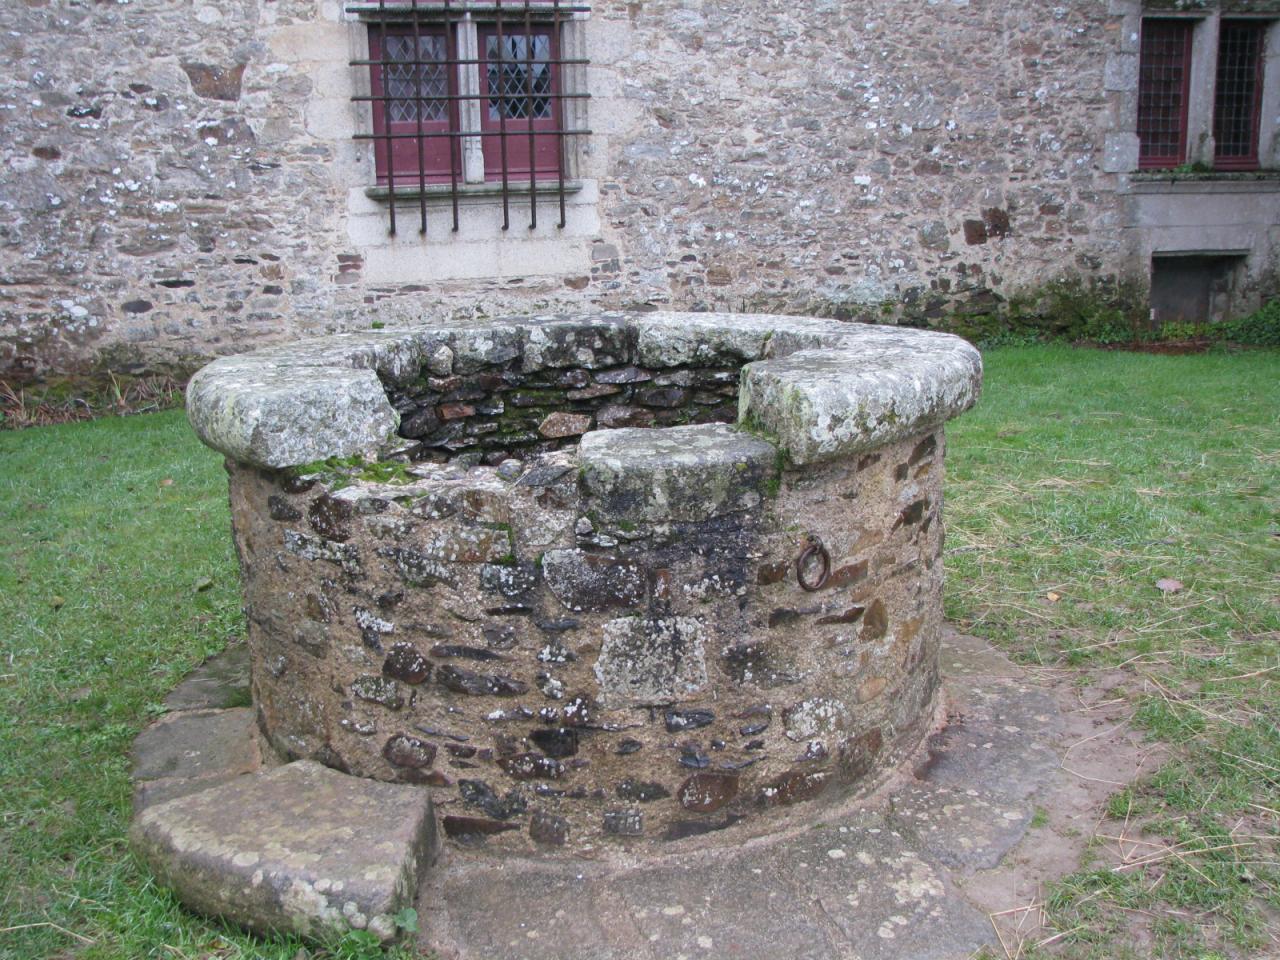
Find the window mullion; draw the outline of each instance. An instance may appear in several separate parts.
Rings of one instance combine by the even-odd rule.
[[[573,95],[561,100],[562,112],[561,125],[567,132],[585,129],[587,125],[587,103],[581,96],[587,91],[587,68],[583,62],[561,65],[560,72],[561,93]],[[585,30],[586,14],[576,11],[563,25],[561,38],[562,46],[562,58],[585,61],[586,57]],[[582,141],[578,135],[571,133],[567,139],[568,145],[564,152],[565,176],[576,179],[580,174],[580,154]]]
[[[486,180],[481,135],[481,115],[479,49],[477,24],[469,11],[458,24],[457,29],[458,88],[461,98],[458,102],[459,131],[465,135],[461,138],[464,181],[468,183],[482,183]]]
[[[1188,150],[1185,159],[1195,164],[1212,165],[1214,156],[1213,133],[1214,90],[1218,42],[1219,19],[1211,16],[1197,20],[1194,27],[1190,78],[1190,93],[1188,111]]]

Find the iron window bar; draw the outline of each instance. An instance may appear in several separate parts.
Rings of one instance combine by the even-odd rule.
[[[515,10],[523,11],[527,5],[533,18],[552,19],[558,9],[560,15],[592,12],[591,5],[569,3],[562,0],[558,5],[551,0],[489,0],[485,2],[470,2],[466,0],[408,0],[394,0],[384,3],[377,0],[367,0],[367,2],[348,2],[344,8],[346,12],[367,19],[387,19],[440,16],[447,12],[457,15],[474,14],[487,15]]]
[[[427,234],[428,186],[444,173],[428,164],[426,144],[445,139],[453,232],[460,229],[459,196],[475,192],[469,179],[461,190],[458,180],[465,140],[498,137],[503,230],[509,230],[513,174],[509,143],[522,132],[526,134],[530,230],[537,229],[539,176],[552,171],[539,168],[537,149],[541,138],[555,138],[555,166],[553,183],[559,210],[558,229],[567,224],[566,151],[570,137],[590,136],[590,128],[565,123],[564,103],[589,99],[591,94],[578,90],[565,92],[564,67],[586,67],[588,58],[560,56],[561,28],[567,15],[590,12],[590,7],[558,0],[497,0],[481,3],[464,0],[379,0],[346,5],[347,11],[379,25],[369,30],[369,57],[350,59],[350,65],[370,68],[372,91],[352,96],[353,101],[370,103],[374,110],[373,132],[353,134],[356,140],[373,142],[376,158],[385,157],[378,179],[385,175],[390,235],[397,234],[396,200],[416,182],[421,234]],[[458,26],[477,15],[494,26],[497,42],[491,56],[489,46],[478,48],[475,56],[461,57]],[[396,144],[408,140],[416,141],[416,170],[397,167]],[[424,114],[443,103],[447,129],[424,129]],[[388,37],[412,37],[411,58],[393,56]],[[438,36],[442,25],[441,57],[425,58],[422,39]],[[407,102],[412,105],[413,130],[392,131],[393,113],[408,118]],[[476,70],[470,92],[459,92],[459,69]],[[497,114],[498,129],[483,129],[483,121],[474,122],[486,108]],[[477,104],[470,123],[463,123],[459,107],[469,101]],[[429,89],[429,78],[437,80],[443,69],[446,90]],[[523,37],[523,44],[512,44],[513,57],[508,58],[505,38]],[[508,112],[524,122],[514,132],[508,129]],[[513,90],[508,81],[515,75],[521,86]],[[550,126],[535,126],[537,119],[550,120]],[[547,76],[545,86],[534,74]],[[551,34],[534,33],[540,27]],[[492,171],[485,170],[486,184]],[[395,51],[404,54],[403,43]]]

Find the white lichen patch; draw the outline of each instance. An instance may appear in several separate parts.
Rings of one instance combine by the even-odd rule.
[[[928,898],[939,898],[944,895],[945,889],[941,880],[930,865],[913,857],[904,857],[898,866],[906,868],[906,876],[890,881],[889,885],[897,902],[901,904],[919,905]]]
[[[667,704],[697,692],[707,683],[703,628],[698,619],[687,617],[653,618],[625,617],[605,622],[603,629],[604,638],[594,672],[600,686],[601,702],[610,708],[627,705]]]
[[[785,712],[786,736],[793,741],[801,742],[842,733],[848,730],[852,721],[851,714],[843,702],[830,698],[817,697],[800,702]]]

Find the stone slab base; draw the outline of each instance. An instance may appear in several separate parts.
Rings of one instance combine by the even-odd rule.
[[[314,936],[365,928],[385,941],[397,936],[396,914],[414,901],[421,867],[436,853],[435,815],[428,792],[420,787],[392,785],[341,774],[312,761],[300,761],[147,807],[136,817],[130,837],[134,848],[163,882],[197,913],[228,918],[257,931],[285,931]]]
[[[131,837],[135,850],[187,905],[198,912],[227,918],[259,931],[279,930],[314,935],[362,927],[387,940],[397,933],[393,915],[413,902],[421,868],[437,854],[436,820],[429,795],[423,788],[391,786],[348,776],[307,761],[267,770],[275,758],[262,750],[249,701],[249,660],[246,646],[236,644],[196,669],[165,700],[170,712],[140,733],[132,748],[135,817]]]
[[[235,643],[191,672],[164,700],[169,712],[146,728],[135,740],[131,750],[134,814],[153,804],[195,793],[262,769],[264,757],[250,704],[248,647]]]
[[[751,960],[765,956],[805,960],[967,960],[984,950],[1004,956],[990,914],[1035,894],[1039,881],[1075,868],[1103,795],[1075,798],[1083,819],[1062,829],[1079,839],[1074,849],[1051,864],[1032,863],[1047,831],[1031,827],[1039,806],[1099,787],[1062,770],[1062,756],[1096,718],[1067,708],[1066,694],[1040,682],[980,641],[948,632],[939,657],[944,675],[943,706],[932,737],[874,794],[838,809],[794,810],[789,828],[774,836],[740,841],[731,827],[716,834],[721,846],[695,846],[683,852],[634,865],[497,860],[482,850],[449,850],[423,886],[418,902],[422,946],[444,960]]]

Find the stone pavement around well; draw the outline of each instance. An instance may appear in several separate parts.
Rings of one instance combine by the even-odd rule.
[[[544,861],[486,857],[484,849],[447,848],[419,882],[420,943],[444,960],[686,960],[777,957],[877,960],[961,960],[985,947],[1002,952],[990,914],[1031,902],[1040,882],[1072,870],[1107,794],[1135,776],[1146,758],[1135,737],[1108,714],[1105,690],[1076,703],[1069,684],[1017,668],[979,640],[949,633],[942,652],[945,698],[937,732],[875,794],[835,811],[796,809],[791,825],[781,834],[734,843],[731,830],[677,844],[674,852],[654,861]],[[180,709],[140,736],[135,747],[136,802],[163,848],[166,812],[173,830],[181,830],[186,803],[207,808],[219,791],[244,788],[238,775],[256,759],[244,751],[245,709],[216,709],[213,699],[244,683],[242,665],[211,681],[214,668],[204,667],[176,690],[169,703]],[[192,732],[202,725],[210,734],[203,749]],[[352,779],[352,786],[383,790],[387,785]],[[215,890],[196,906],[214,902]]]
[[[419,902],[424,942],[444,957],[525,960],[645,960],[782,957],[875,960],[945,960],[968,957],[984,946],[999,947],[986,911],[972,905],[957,885],[975,872],[993,867],[1026,835],[1035,810],[1034,793],[1058,770],[1062,718],[1055,697],[976,640],[952,635],[942,654],[947,696],[947,723],[877,795],[852,803],[840,814],[822,810],[819,822],[807,823],[801,806],[787,835],[675,854],[645,865],[568,864],[526,861],[497,864],[452,849],[424,884]]]

